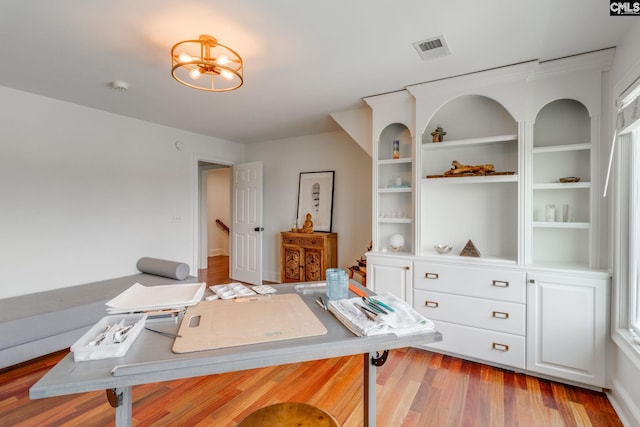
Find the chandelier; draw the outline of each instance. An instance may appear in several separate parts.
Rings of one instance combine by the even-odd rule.
[[[218,43],[217,39],[208,35],[201,35],[198,40],[188,40],[177,43],[171,48],[172,66],[172,75],[178,82],[195,89],[213,92],[221,92],[235,90],[243,84],[243,62],[238,53],[228,47]]]

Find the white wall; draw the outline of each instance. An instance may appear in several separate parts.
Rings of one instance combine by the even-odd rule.
[[[629,344],[625,346],[621,340],[617,340],[612,346],[608,366],[608,377],[611,383],[611,390],[609,397],[618,414],[626,426],[640,426],[640,351],[631,349]],[[640,21],[616,49],[616,53],[612,70],[612,76],[613,98],[615,99],[634,79],[640,75]],[[616,313],[615,309],[611,311],[614,316],[612,320],[613,329],[612,335],[616,334]],[[617,278],[614,276],[613,284],[617,285]],[[614,289],[613,296],[618,295],[618,290]],[[613,197],[609,196],[610,202]]]
[[[290,229],[292,219],[296,217],[298,192],[299,172],[306,172],[335,170],[332,232],[338,232],[338,265],[343,268],[352,265],[366,250],[371,238],[371,215],[372,210],[371,185],[372,180],[371,165],[371,157],[343,131],[266,142],[247,146],[246,151],[246,161],[262,160],[264,169],[264,212],[263,263],[265,280],[280,281],[280,232]]]
[[[197,156],[227,164],[242,161],[244,147],[239,144],[128,118],[0,86],[0,271],[0,298],[57,288],[136,273],[136,261],[143,256],[159,257],[188,263],[194,273],[194,226],[197,191]],[[176,149],[175,140],[181,140],[184,147],[182,151]]]
[[[220,219],[225,225],[230,226],[231,222],[230,168],[216,169],[208,170],[207,175],[208,180],[207,184],[208,202],[207,226],[208,236],[208,256],[229,255],[229,234],[216,224],[216,219]]]

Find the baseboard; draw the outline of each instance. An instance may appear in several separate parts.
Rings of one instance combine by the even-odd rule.
[[[611,404],[625,427],[640,427],[640,409],[622,384],[615,380],[612,380],[612,389],[606,393]]]

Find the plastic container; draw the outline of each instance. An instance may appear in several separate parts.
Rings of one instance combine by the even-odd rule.
[[[72,345],[70,349],[74,356],[74,361],[84,361],[120,357],[125,355],[146,324],[147,314],[129,314],[127,315],[116,315],[104,317],[78,340]],[[126,335],[125,339],[120,343],[96,345],[88,345],[91,341],[95,340],[97,336],[104,332],[108,325],[115,325],[122,321],[124,319],[123,326],[134,325]]]
[[[340,268],[330,268],[326,270],[326,294],[328,300],[336,300],[348,298],[348,276],[345,270]]]

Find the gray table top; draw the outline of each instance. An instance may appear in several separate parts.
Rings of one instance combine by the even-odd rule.
[[[442,335],[435,331],[422,334],[399,337],[393,334],[359,337],[355,336],[329,312],[324,310],[315,303],[318,294],[299,294],[328,330],[326,335],[180,354],[172,353],[173,338],[143,330],[124,357],[91,361],[75,362],[71,353],[65,357],[30,389],[30,397],[34,399],[92,391],[126,387],[141,384],[270,366],[380,351],[440,341]],[[178,332],[179,322],[170,320],[149,325],[155,329],[173,333]],[[295,292],[294,284],[277,285],[278,293]]]

